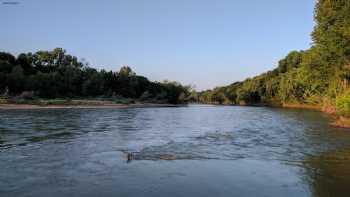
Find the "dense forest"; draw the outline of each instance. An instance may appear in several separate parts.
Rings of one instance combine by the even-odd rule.
[[[169,103],[176,104],[186,102],[189,92],[189,87],[181,85],[180,83],[167,81],[161,82],[153,82],[142,76],[139,76],[127,66],[123,66],[119,72],[106,71],[104,70],[99,71],[89,66],[86,62],[66,53],[67,52],[59,47],[51,51],[39,51],[35,53],[24,53],[20,54],[16,57],[10,53],[0,52],[0,94],[4,97],[22,97],[30,99],[35,98],[82,98],[123,98],[136,99],[143,102],[162,103]]]
[[[318,0],[315,9],[315,19],[316,25],[311,35],[313,42],[311,49],[300,51],[292,51],[284,58],[279,61],[277,68],[252,78],[249,78],[241,82],[237,82],[224,87],[218,87],[214,89],[191,94],[193,99],[203,103],[227,104],[250,105],[286,105],[290,104],[301,105],[312,105],[321,107],[325,110],[336,112],[341,115],[350,117],[350,90],[349,86],[350,72],[350,0]]]

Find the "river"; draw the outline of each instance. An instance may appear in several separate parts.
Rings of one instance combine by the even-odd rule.
[[[231,196],[293,196],[297,197],[308,196],[328,196],[347,197],[350,193],[350,130],[328,126],[331,120],[328,115],[315,111],[307,110],[255,107],[191,105],[187,107],[140,108],[114,109],[46,109],[24,110],[0,110],[0,197],[17,197],[101,196],[157,196],[161,197],[190,196],[226,197]],[[127,160],[127,153],[133,153],[132,160]]]

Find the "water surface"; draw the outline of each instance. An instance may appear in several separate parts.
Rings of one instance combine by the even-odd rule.
[[[0,196],[106,196],[255,196],[348,196],[350,192],[350,130],[329,127],[330,117],[317,111],[253,107],[189,105],[189,107],[169,108],[97,109],[47,109],[25,110],[0,110]],[[134,152],[134,160],[127,162],[125,153]]]

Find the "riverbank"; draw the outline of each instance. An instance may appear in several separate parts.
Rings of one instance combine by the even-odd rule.
[[[39,105],[21,104],[0,104],[0,109],[69,109],[73,108],[82,109],[108,109],[129,108],[137,108],[158,107],[178,107],[183,105],[167,104],[155,104],[141,103],[139,104],[117,104],[97,105],[49,105],[43,106]]]
[[[301,104],[291,104],[285,103],[284,105],[283,103],[281,107],[286,108],[304,109],[309,109],[323,111],[322,108],[322,106],[318,105]]]
[[[116,103],[115,101],[105,100],[75,100],[57,99],[52,100],[28,100],[14,101],[0,102],[0,109],[67,109],[74,108],[99,109],[99,108],[103,109],[132,108],[137,108],[158,107],[177,107],[182,105],[162,103],[152,103],[132,102]]]

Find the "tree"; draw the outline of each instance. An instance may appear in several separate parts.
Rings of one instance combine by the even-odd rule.
[[[23,70],[25,75],[30,75],[35,74],[35,70],[32,64],[32,57],[31,53],[28,54],[22,53],[19,55],[18,56],[16,60],[16,64],[21,66]]]
[[[329,55],[333,56],[332,60],[340,65],[345,62],[349,63],[350,53],[350,29],[349,31],[350,23],[350,2],[347,0],[318,0],[317,4],[316,2],[315,15],[316,25],[312,34],[313,40],[317,46],[322,50],[324,55],[328,54]]]
[[[102,95],[103,93],[103,86],[104,86],[103,82],[103,78],[99,73],[95,72],[89,78],[83,82],[82,89],[82,94],[85,96],[95,96]]]
[[[15,65],[16,61],[14,56],[8,53],[2,52],[0,52],[0,72],[5,73],[9,73],[13,70],[12,69]]]
[[[22,66],[15,66],[10,74],[8,78],[8,84],[7,82],[10,92],[15,93],[20,93],[24,90],[25,78],[23,71],[24,70],[20,67]]]

